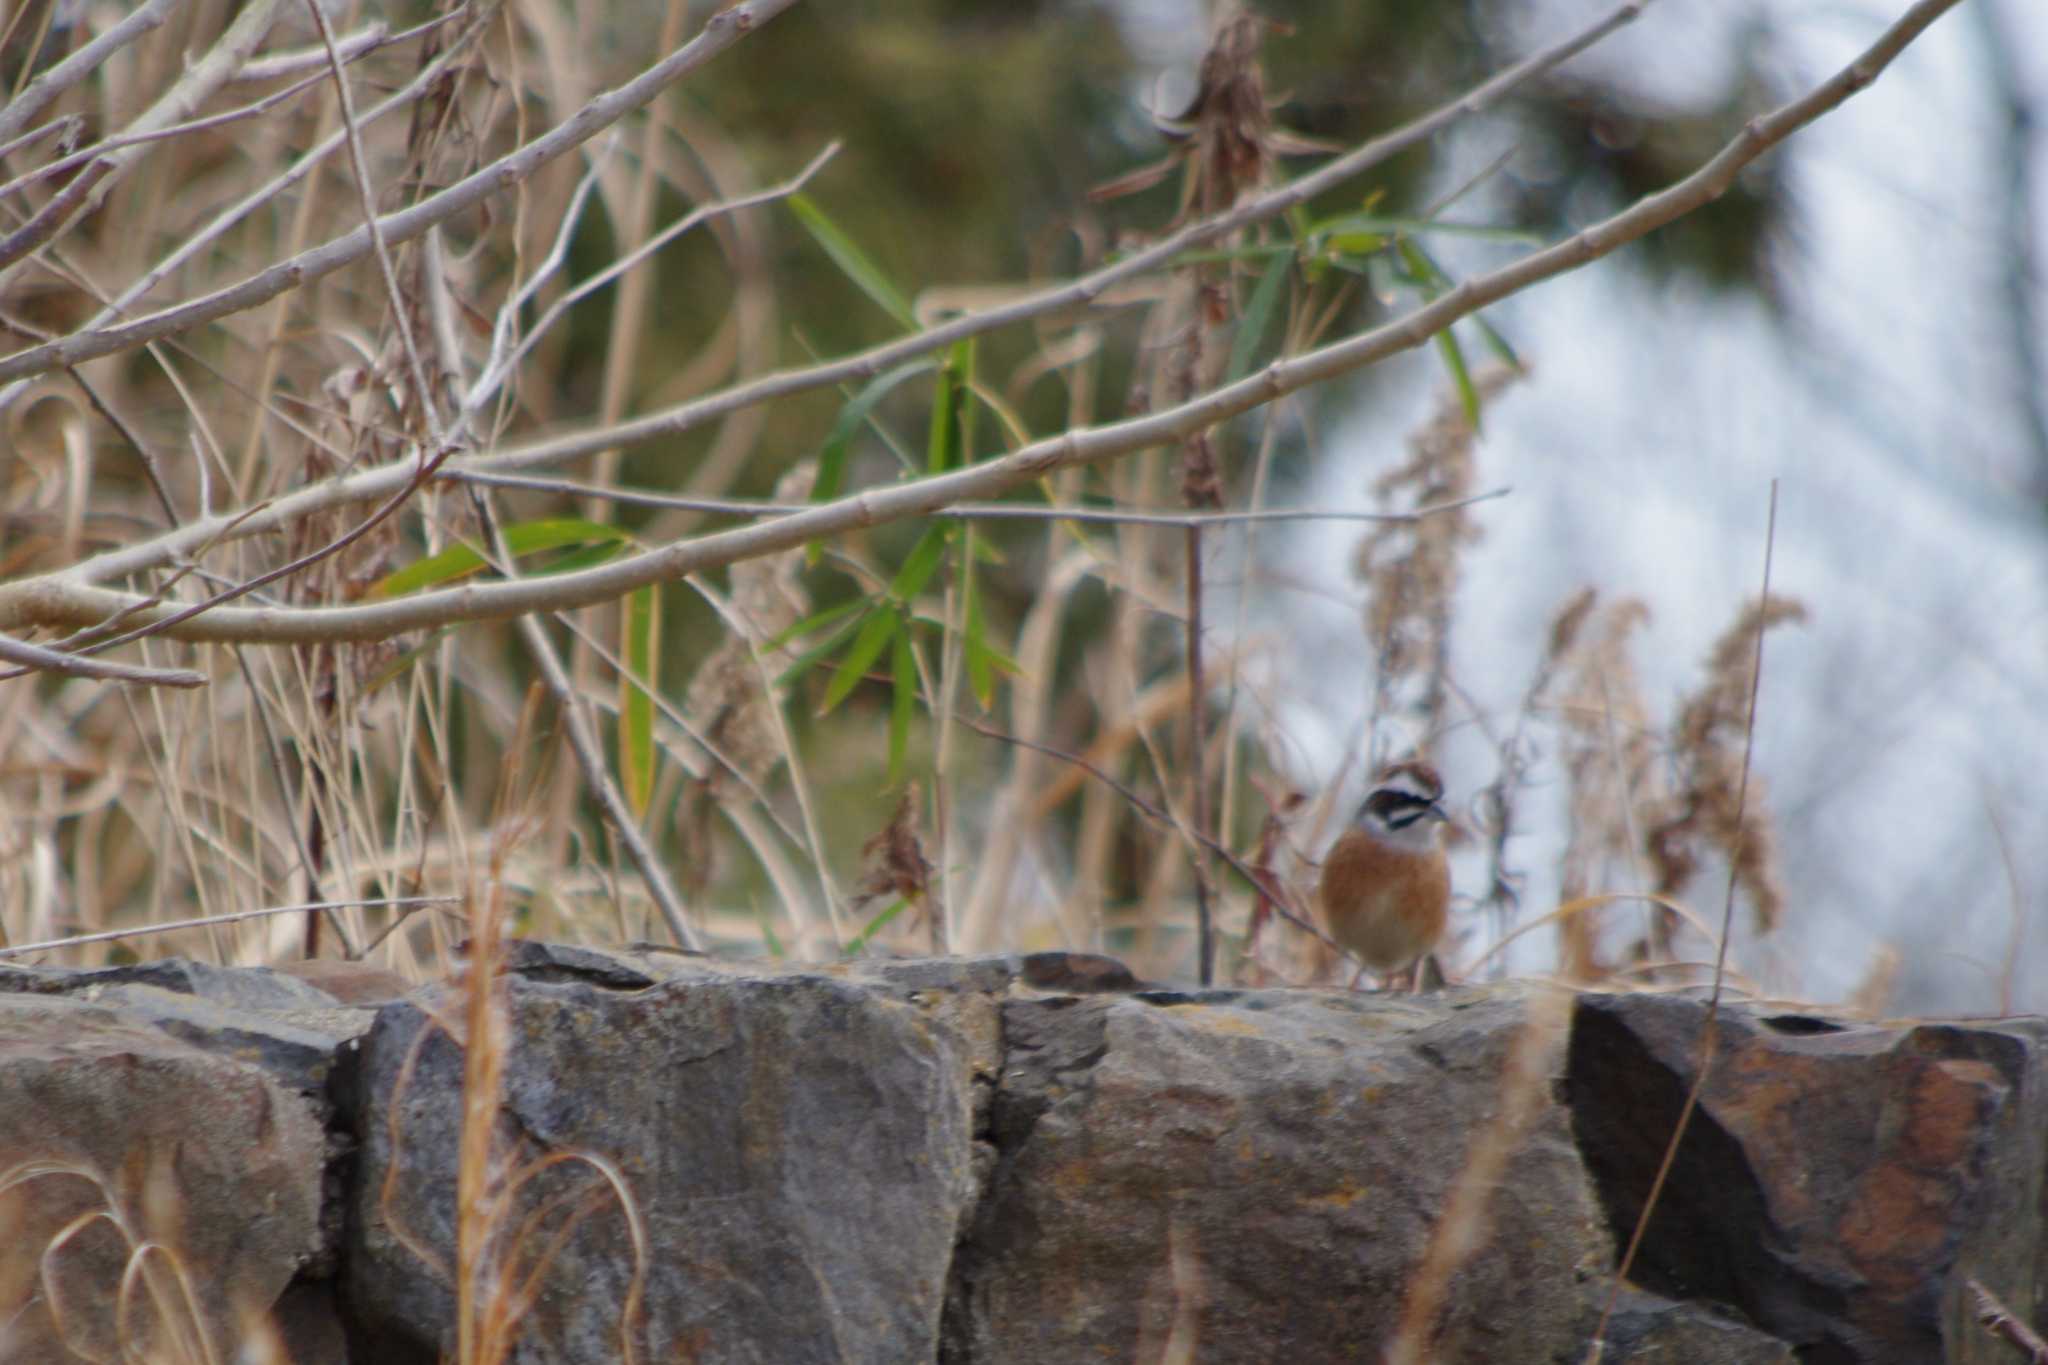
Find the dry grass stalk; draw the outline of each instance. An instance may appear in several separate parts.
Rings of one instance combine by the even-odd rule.
[[[1408,745],[1419,747],[1441,729],[1448,695],[1450,633],[1462,551],[1482,535],[1475,518],[1463,509],[1456,508],[1408,523],[1385,523],[1368,531],[1355,550],[1353,573],[1366,590],[1365,634],[1378,659],[1369,710],[1375,722],[1400,712],[1410,718],[1415,728]],[[1373,491],[1383,505],[1416,509],[1469,498],[1478,488],[1474,447],[1477,434],[1454,393],[1445,397],[1432,419],[1409,439],[1409,461],[1377,479]],[[1520,376],[1521,371],[1494,365],[1474,375],[1474,386],[1482,401],[1489,400]],[[1385,757],[1374,734],[1375,760]]]
[[[1703,687],[1684,702],[1671,734],[1672,760],[1677,773],[1673,791],[1645,831],[1646,852],[1656,875],[1655,891],[1668,897],[1681,898],[1700,868],[1702,852],[1710,849],[1730,861],[1733,879],[1750,904],[1756,932],[1769,933],[1781,919],[1784,895],[1775,867],[1773,826],[1759,778],[1751,777],[1746,799],[1743,791],[1745,718],[1751,708],[1751,678],[1762,633],[1778,625],[1806,620],[1805,608],[1793,599],[1774,596],[1751,603],[1713,646]],[[1656,936],[1640,950],[1644,956],[1670,956],[1669,920],[1659,916]]]
[[[1631,891],[1646,890],[1641,870],[1641,841],[1636,812],[1659,800],[1659,748],[1630,652],[1631,639],[1649,620],[1649,607],[1636,598],[1622,598],[1595,609],[1592,598],[1582,594],[1590,627],[1577,632],[1579,647],[1568,649],[1567,681],[1557,715],[1569,791],[1568,840],[1560,866],[1560,898],[1568,904],[1605,890],[1619,880]],[[1560,963],[1566,979],[1585,983],[1602,979],[1610,969],[1598,946],[1604,915],[1591,911],[1565,918],[1560,925]]]
[[[0,1358],[13,1358],[8,1338],[23,1335],[15,1322],[17,1314],[36,1311],[38,1297],[57,1340],[82,1359],[144,1359],[155,1365],[218,1365],[227,1359],[207,1324],[208,1301],[182,1258],[184,1212],[172,1151],[137,1146],[115,1178],[75,1161],[28,1159],[0,1172],[0,1218],[15,1232],[31,1227],[48,1238],[36,1249],[23,1244],[0,1260]],[[41,1188],[48,1182],[82,1182],[92,1193],[83,1201]],[[43,1228],[39,1216],[73,1208],[78,1212],[54,1230]],[[232,1317],[246,1325],[261,1316],[238,1310]]]
[[[1489,1207],[1504,1178],[1508,1164],[1550,1104],[1552,1078],[1567,1035],[1574,996],[1566,990],[1542,990],[1529,997],[1525,1019],[1503,1062],[1497,1100],[1490,1121],[1476,1134],[1437,1217],[1419,1263],[1407,1283],[1397,1330],[1384,1356],[1389,1365],[1420,1365],[1434,1358],[1434,1336],[1458,1269],[1485,1243]]]

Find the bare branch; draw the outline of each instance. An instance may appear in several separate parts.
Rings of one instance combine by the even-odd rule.
[[[1636,16],[1641,3],[1627,3],[1584,31],[1521,62],[1422,119],[1368,143],[1270,195],[1244,201],[1224,217],[1194,224],[1151,248],[1069,284],[955,320],[839,361],[780,373],[633,421],[535,442],[463,465],[474,470],[531,468],[683,431],[773,399],[879,373],[897,363],[985,331],[1106,299],[1110,286],[1172,260],[1181,251],[1318,194],[1430,136],[1461,114],[1486,109],[1524,81],[1549,70]],[[411,462],[399,462],[282,497],[241,522],[237,535],[261,534],[338,504],[382,497],[414,476]],[[223,527],[196,522],[179,533],[109,552],[63,572],[78,583],[100,582],[160,566],[192,551]],[[242,201],[93,320],[86,331],[39,348],[46,352],[79,340],[150,288],[197,249],[291,182],[287,176]],[[425,90],[429,73],[377,108],[371,117]],[[340,144],[338,132],[298,163],[304,168]],[[26,386],[18,379],[0,391],[1,410]],[[353,239],[353,235],[294,258],[292,266]],[[25,350],[0,361],[0,380],[8,373],[7,366],[35,354]],[[450,194],[492,172],[494,166],[461,183]],[[479,26],[471,25],[463,39],[473,38]],[[0,604],[0,627],[8,620]]]
[[[412,331],[407,309],[399,290],[395,270],[377,212],[376,195],[369,181],[369,172],[353,98],[341,57],[320,0],[306,0],[306,5],[327,54],[332,78],[336,87],[344,130],[347,134],[350,163],[374,257],[386,289],[392,316],[412,378],[415,398],[428,437],[427,446],[437,451],[443,444],[443,426]]]
[[[329,901],[243,910],[190,919],[152,923],[46,941],[0,948],[0,959],[66,948],[79,945],[238,922],[266,916],[357,908],[391,908],[408,909],[431,905],[457,904],[462,900],[458,895]]]
[[[652,237],[635,250],[614,261],[555,300],[524,337],[501,359],[495,359],[462,403],[465,417],[482,406],[504,381],[506,376],[570,307],[644,261],[678,235],[713,218],[778,201],[800,191],[840,149],[839,142],[828,143],[799,173],[782,183],[756,193],[713,204],[700,206]],[[510,308],[501,318],[501,326],[517,314]],[[525,294],[543,277],[538,271]],[[566,246],[566,240],[559,240],[558,248]]]
[[[505,468],[533,467],[682,433],[732,412],[816,388],[870,378],[901,363],[971,337],[1050,314],[1111,302],[1111,287],[1169,264],[1184,252],[1283,213],[1430,138],[1461,117],[1490,108],[1518,86],[1551,69],[1634,18],[1644,0],[1631,0],[1583,31],[1527,59],[1408,125],[1365,143],[1315,171],[1263,195],[1246,199],[1222,215],[1197,221],[1157,243],[1072,282],[930,328],[851,357],[802,370],[782,372],[620,424],[534,442],[501,455]],[[10,360],[0,361],[0,379],[6,379]]]
[[[31,81],[15,98],[0,106],[0,142],[5,142],[26,129],[31,120],[59,95],[88,76],[113,53],[163,24],[169,12],[181,0],[147,0],[96,38]]]
[[[245,105],[158,129],[118,134],[42,165],[0,185],[0,196],[8,195],[35,181],[51,178],[106,153],[130,146],[166,140],[259,116],[328,78],[323,70]],[[354,61],[384,43],[381,25],[367,33],[355,35],[353,48],[343,49],[343,61]],[[45,129],[39,129],[29,137],[40,136]]]
[[[1144,525],[1179,528],[1265,522],[1306,521],[1343,521],[1406,525],[1437,514],[1506,496],[1512,489],[1505,487],[1404,512],[1355,509],[1301,508],[1211,512],[1158,512],[1102,507],[1047,506],[1004,503],[963,503],[932,512],[933,517],[971,521],[1027,520],[1116,525]],[[618,503],[722,515],[757,517],[793,514],[811,510],[817,504],[772,502],[697,497],[536,476],[491,473],[468,468],[443,467],[436,481],[507,487]]]
[[[125,314],[130,306],[153,290],[157,284],[205,250],[255,210],[273,200],[319,168],[345,140],[345,130],[337,129],[293,163],[287,170],[227,208],[124,290],[87,323],[88,330]],[[465,26],[443,51],[416,74],[409,83],[368,110],[358,122],[365,127],[389,113],[410,106],[435,87],[480,35],[484,26],[480,20]],[[0,388],[0,412],[9,407],[27,388],[27,380],[16,380]],[[425,24],[400,36],[409,37],[425,31]]]
[[[598,95],[575,114],[532,141],[431,197],[376,221],[388,244],[407,241],[532,176],[539,168],[570,151],[732,46],[739,38],[791,6],[796,0],[746,0],[713,15],[696,38],[619,88]],[[81,332],[0,359],[0,383],[139,346],[258,305],[280,294],[316,281],[369,254],[374,244],[368,224],[223,289],[126,324]]]
[[[200,687],[208,681],[205,674],[190,670],[150,668],[93,660],[77,654],[67,653],[0,635],[0,659],[36,671],[47,671],[72,676],[157,686]]]
[[[131,135],[148,133],[184,121],[240,68],[271,29],[280,0],[254,0],[242,9],[205,56],[187,66],[183,77],[136,119],[128,131]],[[143,143],[131,140],[127,145],[108,152],[83,169],[32,222],[0,251],[1,267],[56,235],[90,203],[96,204],[134,163]],[[0,123],[0,138],[12,133]]]
[[[1584,265],[1718,197],[1749,162],[1875,80],[1887,64],[1956,0],[1921,0],[1848,67],[1806,95],[1750,122],[1725,148],[1691,176],[1558,244],[1467,282],[1389,324],[1295,357],[1277,360],[1256,374],[1161,412],[1039,440],[1001,458],[945,474],[854,494],[761,524],[713,533],[583,571],[527,581],[472,584],[387,602],[301,609],[253,608],[214,611],[176,631],[178,639],[285,642],[375,638],[467,620],[497,619],[608,600],[639,587],[890,521],[934,514],[961,502],[990,498],[1061,468],[1096,463],[1170,441],[1423,343],[1459,319],[1526,287]],[[222,529],[210,519],[142,546],[108,554],[56,574],[0,586],[0,630],[25,624],[83,625],[137,605],[135,596],[84,586],[96,580],[148,566]],[[247,518],[243,533],[274,529],[319,506],[366,498],[418,474],[408,463],[287,496]],[[455,468],[497,471],[520,466],[534,455],[532,449],[450,464]]]

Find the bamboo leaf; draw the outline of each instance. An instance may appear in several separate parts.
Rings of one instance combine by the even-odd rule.
[[[820,451],[818,469],[811,496],[813,502],[829,501],[838,495],[843,485],[847,454],[852,438],[869,419],[873,410],[886,395],[907,378],[936,368],[933,361],[920,359],[896,367],[870,380],[842,408]]]
[[[954,344],[941,368],[930,419],[927,447],[926,472],[939,473],[973,461],[976,406],[973,401],[975,350],[973,338],[968,338]]]
[[[899,897],[865,924],[862,928],[846,945],[842,952],[842,957],[852,957],[862,952],[877,933],[903,912],[909,902]]]
[[[1235,382],[1246,374],[1265,334],[1285,284],[1292,259],[1292,253],[1275,255],[1258,282],[1238,323],[1226,376],[1225,384]]]
[[[844,621],[821,641],[798,656],[776,679],[777,686],[787,686],[835,651],[869,618],[864,614]],[[857,599],[846,605],[850,608],[860,610],[872,610],[874,603],[863,599]]]
[[[901,617],[894,608],[884,607],[873,612],[862,626],[852,646],[836,668],[820,705],[819,714],[826,714],[836,708],[866,676],[868,670],[902,625]]]
[[[655,769],[654,720],[655,705],[652,693],[634,679],[642,679],[651,687],[658,686],[659,586],[652,584],[630,592],[623,603],[622,654],[625,669],[621,676],[618,738],[620,771],[623,790],[635,815],[644,818],[652,797]]]
[[[934,524],[926,529],[898,571],[890,586],[890,597],[908,608],[926,585],[941,562],[952,528],[945,524]]]
[[[977,342],[970,336],[955,344],[952,351],[960,397],[957,421],[958,435],[957,464],[975,463],[978,407],[973,398],[976,382]]]
[[[812,633],[868,605],[865,600],[856,598],[843,602],[814,614],[790,626],[767,641],[763,650],[770,652],[779,649],[793,640]]]
[[[874,302],[911,331],[919,330],[914,313],[905,297],[865,252],[830,219],[808,195],[799,192],[789,195],[785,201],[798,219],[841,271]]]
[[[596,542],[618,546],[630,542],[630,534],[619,528],[579,518],[551,518],[511,524],[503,529],[507,544],[516,559],[547,550]],[[476,550],[464,545],[457,545],[386,575],[371,587],[368,594],[374,597],[394,597],[459,580],[483,569],[487,562]]]
[[[1447,327],[1435,335],[1435,342],[1450,374],[1467,421],[1475,432],[1480,431],[1480,400],[1460,344],[1451,328]]]
[[[994,671],[989,659],[985,622],[975,568],[977,537],[970,526],[964,534],[961,572],[963,608],[963,654],[971,691],[984,712],[993,705]]]
[[[1483,341],[1496,357],[1516,371],[1523,368],[1518,356],[1511,346],[1485,318],[1482,314],[1474,313],[1470,319],[1479,330]]]
[[[887,782],[893,786],[902,780],[906,761],[909,730],[914,711],[917,692],[917,673],[911,630],[904,628],[896,631],[893,646],[893,692],[889,732]]]

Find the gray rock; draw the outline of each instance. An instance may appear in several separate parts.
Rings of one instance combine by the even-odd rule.
[[[159,1358],[171,1324],[194,1323],[224,1360],[240,1337],[243,1312],[266,1313],[293,1276],[318,1250],[324,1137],[312,1105],[250,1066],[196,1048],[106,1008],[67,997],[0,996],[0,1222],[13,1255],[0,1259],[0,1322],[12,1323],[0,1357],[37,1363],[110,1358],[125,1344],[139,1360]],[[166,1249],[140,1262],[141,1303],[117,1323],[115,1307],[124,1271],[145,1241]],[[174,1261],[194,1290],[188,1302],[168,1272]]]
[[[951,1250],[977,1194],[973,1145],[975,1044],[940,1012],[852,983],[807,973],[749,979],[675,980],[623,991],[581,980],[505,978],[512,1036],[498,1137],[516,1166],[555,1161],[521,1191],[514,1220],[540,1216],[500,1247],[519,1266],[552,1257],[512,1358],[517,1361],[616,1361],[628,1331],[644,1359],[759,1362],[914,1361],[934,1358]],[[454,995],[388,1007],[361,1046],[358,1161],[348,1285],[363,1337],[381,1350],[434,1354],[450,1347],[456,1306],[447,1267],[453,1263],[463,1055],[429,1017],[460,1009]],[[610,1163],[631,1193],[647,1241],[638,1315],[626,1319],[636,1263],[629,1223],[585,1156]]]
[[[1215,992],[1011,1000],[1004,1009],[1006,1060],[991,1133],[1000,1156],[990,1191],[961,1255],[948,1320],[948,1359],[980,1363],[1152,1359],[1176,1339],[1202,1360],[1378,1361],[1400,1313],[1405,1289],[1473,1135],[1498,1094],[1501,1064],[1523,1014],[1520,998],[1477,999],[1459,1009],[1328,993]],[[1566,1359],[1589,1338],[1593,1312],[1583,1286],[1612,1256],[1596,1198],[1572,1147],[1564,1112],[1549,1101],[1493,1197],[1485,1243],[1459,1273],[1430,1357],[1438,1362]]]

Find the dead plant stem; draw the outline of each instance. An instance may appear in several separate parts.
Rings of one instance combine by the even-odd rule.
[[[1597,1365],[1604,1350],[1607,1330],[1664,1187],[1676,1161],[1679,1148],[1713,1067],[1717,1048],[1719,1016],[1739,872],[1739,856],[1747,825],[1743,818],[1749,786],[1762,669],[1764,638],[1770,623],[1768,612],[1777,520],[1778,479],[1771,481],[1764,558],[1745,723],[1743,753],[1738,784],[1734,840],[1727,857],[1729,865],[1722,921],[1694,1079],[1688,1091],[1624,1253],[1614,1273],[1614,1281],[1587,1357],[1588,1365]]]

